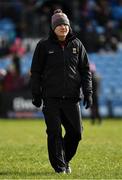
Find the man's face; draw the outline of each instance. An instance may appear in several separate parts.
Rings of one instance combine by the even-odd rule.
[[[60,37],[61,37],[65,38],[69,32],[69,26],[67,25],[62,24],[62,25],[57,26],[54,31],[57,36]]]

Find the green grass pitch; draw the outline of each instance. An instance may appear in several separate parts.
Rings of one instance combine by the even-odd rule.
[[[84,127],[83,140],[80,142],[77,153],[71,162],[72,174],[66,175],[56,174],[51,167],[48,159],[47,150],[46,134],[45,132],[46,128],[43,120],[0,120],[0,179],[122,179],[122,120],[116,120],[118,119],[110,120],[105,119],[101,125],[91,125],[88,120],[84,120],[83,123]]]

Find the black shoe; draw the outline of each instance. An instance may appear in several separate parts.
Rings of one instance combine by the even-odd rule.
[[[71,168],[67,162],[66,168],[66,172],[67,174],[71,174],[72,171]]]
[[[54,171],[57,173],[62,174],[66,174],[66,170],[62,170],[64,171]]]

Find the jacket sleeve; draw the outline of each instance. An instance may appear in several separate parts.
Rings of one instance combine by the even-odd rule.
[[[92,75],[90,71],[89,60],[88,61],[88,56],[84,47],[80,41],[80,45],[79,58],[79,70],[81,77],[81,84],[84,97],[85,96],[91,96],[92,94]]]
[[[35,96],[41,96],[41,87],[42,75],[44,67],[45,57],[45,50],[44,46],[42,42],[39,42],[36,47],[33,55],[31,67],[31,77],[30,79],[31,89],[32,94],[33,98]]]

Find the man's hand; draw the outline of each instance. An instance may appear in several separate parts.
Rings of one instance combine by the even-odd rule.
[[[37,96],[33,97],[32,102],[32,104],[38,108],[42,105],[42,99],[39,97],[35,97]]]
[[[85,109],[87,109],[91,107],[93,103],[92,98],[92,96],[85,96],[84,99],[83,104],[85,107]]]

